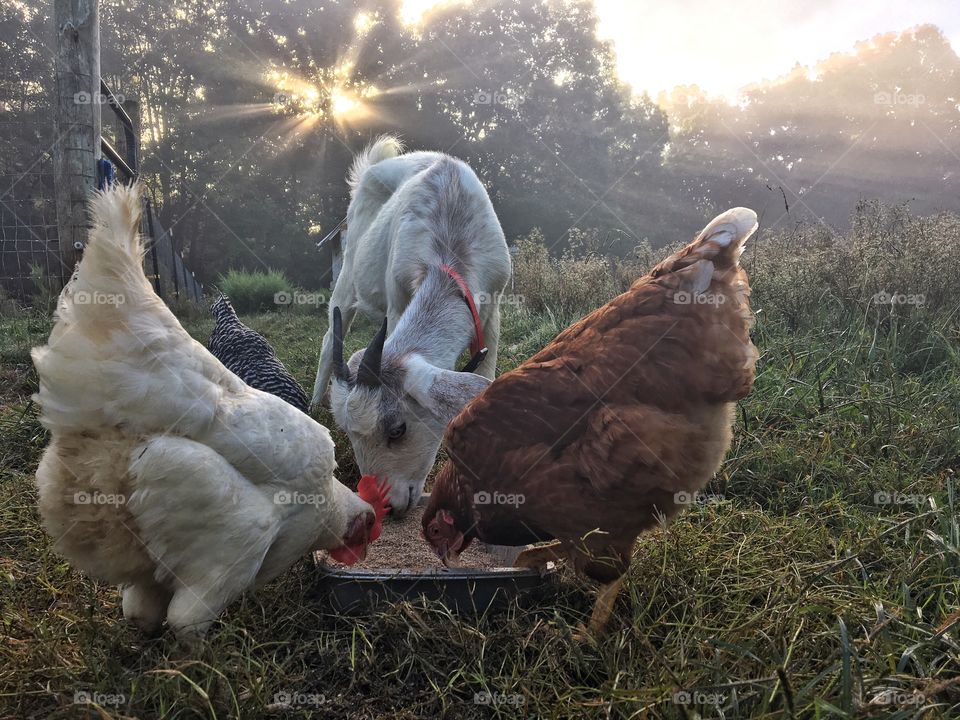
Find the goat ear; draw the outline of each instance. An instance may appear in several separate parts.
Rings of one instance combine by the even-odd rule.
[[[446,427],[473,398],[485,389],[491,381],[477,374],[442,369],[431,365],[421,358],[415,357],[407,360],[407,370],[404,386],[404,390]]]

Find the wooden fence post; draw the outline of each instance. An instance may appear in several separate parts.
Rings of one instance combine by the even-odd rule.
[[[54,147],[55,169],[55,186],[60,252],[64,264],[71,273],[79,258],[87,238],[87,202],[89,194],[97,188],[97,162],[101,155],[101,118],[99,0],[54,0],[54,17],[57,33],[55,127],[57,141]]]

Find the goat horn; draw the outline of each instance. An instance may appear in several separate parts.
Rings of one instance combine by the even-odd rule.
[[[368,346],[362,357],[357,377],[357,384],[376,388],[380,383],[380,377],[382,354],[387,333],[388,320],[385,318],[380,330]]]
[[[342,318],[341,312],[339,307],[334,307],[333,312],[333,368],[335,377],[341,381],[350,383],[350,373],[344,362],[343,355],[343,341]]]
[[[475,354],[472,357],[464,366],[459,372],[474,373],[486,357],[488,353],[488,348],[484,347]]]

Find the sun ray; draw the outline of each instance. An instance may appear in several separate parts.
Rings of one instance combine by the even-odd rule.
[[[403,0],[400,9],[399,16],[402,23],[409,27],[414,27],[423,24],[431,13],[443,8],[458,5],[471,5],[471,0]]]

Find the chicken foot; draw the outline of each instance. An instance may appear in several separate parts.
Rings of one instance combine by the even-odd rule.
[[[536,569],[543,568],[548,562],[561,560],[566,557],[566,550],[562,541],[556,540],[545,545],[529,548],[520,552],[514,562],[514,567],[519,568]]]

